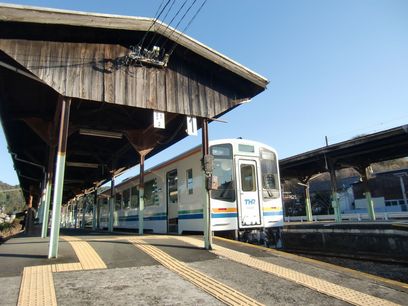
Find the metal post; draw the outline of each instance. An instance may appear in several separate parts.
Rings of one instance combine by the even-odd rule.
[[[398,174],[394,174],[394,175],[399,177],[400,181],[400,185],[401,191],[403,198],[405,207],[403,208],[408,209],[408,205],[406,193],[403,177],[406,176],[406,173],[396,173]]]
[[[361,170],[362,181],[365,193],[365,195],[367,202],[367,209],[370,220],[375,221],[376,219],[374,205],[368,183],[368,167],[363,167]]]
[[[69,201],[66,207],[66,223],[65,227],[68,228],[70,227],[70,216],[71,218],[70,207],[71,205]]]
[[[71,99],[63,99],[62,104],[62,108],[60,124],[59,138],[57,159],[56,168],[56,172],[54,184],[55,188],[53,197],[53,201],[52,222],[51,227],[50,242],[49,253],[48,258],[55,258],[58,256],[58,252],[59,232],[60,228],[61,206],[63,190],[64,175],[65,169],[65,165],[69,120],[70,109]]]
[[[73,227],[75,218],[74,213],[74,203],[71,203],[71,214],[70,221],[71,227]]]
[[[115,185],[115,179],[113,174],[111,182],[111,195],[109,201],[109,217],[108,230],[109,232],[113,232],[114,216],[115,195],[115,189],[114,191]]]
[[[44,170],[44,179],[41,188],[42,188],[42,192],[41,199],[39,207],[38,212],[39,223],[42,224],[43,222],[44,214],[43,214],[45,202],[46,194],[47,175],[45,171]]]
[[[97,190],[95,187],[94,196],[92,210],[92,230],[96,230],[97,226],[97,220],[96,216],[97,208]]]
[[[337,184],[335,171],[334,166],[332,163],[329,163],[329,168],[331,184],[332,196],[332,206],[334,210],[335,218],[335,219],[337,223],[341,223],[342,219],[341,218],[341,213],[338,200],[337,197]]]
[[[41,236],[42,238],[46,238],[47,237],[49,218],[50,203],[51,199],[52,183],[54,169],[55,147],[51,144],[49,149],[49,153],[48,166],[46,175],[47,179],[46,183],[45,200],[43,212],[42,232]]]
[[[50,203],[51,197],[51,192],[52,186],[50,177],[52,176],[49,172],[47,175],[48,177],[45,192],[45,200],[43,210],[42,234],[41,235],[42,239],[47,237],[49,218]]]
[[[60,223],[60,227],[64,228],[65,227],[64,223],[65,225],[65,208],[62,204],[61,208]]]
[[[86,210],[87,206],[86,195],[84,195],[82,201],[82,221],[81,228],[85,229],[85,225],[86,221],[85,219],[86,215]]]
[[[309,181],[308,181],[305,188],[306,198],[306,213],[307,219],[310,223],[311,222],[313,221],[312,210],[310,196],[310,190]]]
[[[74,226],[75,230],[77,228],[78,218],[78,198],[75,198],[75,205],[73,213],[74,215]]]
[[[145,156],[144,152],[139,152],[140,158],[140,165],[139,186],[139,227],[138,231],[139,235],[143,235],[144,231],[144,166]]]
[[[40,203],[39,207],[38,208],[37,215],[39,220],[38,220],[41,225],[43,222],[43,216],[44,218],[43,214],[45,199],[45,187],[42,192]]]
[[[203,168],[203,173],[204,191],[205,195],[204,200],[203,214],[204,230],[204,245],[205,249],[210,250],[212,249],[212,241],[211,224],[211,220],[210,201],[208,185],[207,180],[208,180],[206,172]],[[203,118],[202,133],[202,141],[203,161],[204,163],[204,158],[209,155],[209,151],[208,128],[208,120]]]
[[[98,198],[97,203],[97,211],[96,209],[97,217],[97,222],[96,220],[97,224],[96,224],[98,231],[100,228],[100,201]]]

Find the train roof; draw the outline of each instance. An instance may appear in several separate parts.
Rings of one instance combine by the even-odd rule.
[[[186,158],[199,152],[201,152],[201,145],[192,148],[172,158],[162,162],[146,170],[145,173],[146,174],[156,171],[179,160]],[[249,145],[253,145],[266,148],[272,151],[277,154],[276,150],[272,147],[266,144],[256,141],[244,139],[236,138],[238,139],[223,139],[213,140],[209,141],[209,146],[213,145],[226,143],[237,144],[244,143]],[[125,179],[120,183],[114,187],[118,187],[134,181],[139,178],[139,174]],[[109,192],[107,190],[102,193]]]

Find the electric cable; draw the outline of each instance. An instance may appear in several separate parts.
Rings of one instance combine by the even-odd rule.
[[[175,48],[176,48],[177,44],[178,41],[181,35],[181,34],[185,33],[192,23],[206,3],[207,1],[208,0],[204,0],[200,7],[198,9],[189,22],[178,37],[175,41],[172,48],[171,48],[169,53],[168,56],[169,56],[173,53]]]
[[[157,17],[154,19],[151,25],[145,33],[140,42],[139,40],[138,46],[142,46],[148,34],[156,22],[163,12],[170,2],[172,0],[167,0],[166,4],[164,6],[161,10]],[[164,1],[166,0],[162,0]]]
[[[163,48],[167,42],[168,41],[169,41],[171,37],[177,29],[180,24],[183,20],[194,5],[195,4],[197,0],[194,0],[190,6],[188,8],[176,25],[173,29],[173,30],[168,37],[166,41],[163,45]],[[182,31],[181,33],[183,33]]]
[[[162,22],[166,22],[164,21],[166,20],[168,15],[172,9],[174,5],[176,0],[173,0],[172,3],[166,13],[163,19],[162,18]],[[152,44],[154,39],[155,39],[158,34],[157,32],[154,32],[154,34],[149,43],[148,45],[147,43],[147,47],[149,50]],[[163,34],[165,33],[167,28],[169,27],[167,25],[167,27],[161,35],[165,35]],[[154,45],[157,45],[157,39],[156,42]]]
[[[164,37],[165,34],[167,30],[168,30],[170,26],[173,22],[175,18],[179,15],[181,11],[188,1],[189,0],[185,0],[181,6],[171,20],[167,25],[165,29],[162,34],[162,36],[158,38],[155,43],[155,45],[158,45],[161,39],[161,37]],[[169,38],[167,38],[163,44],[163,47],[166,44]]]

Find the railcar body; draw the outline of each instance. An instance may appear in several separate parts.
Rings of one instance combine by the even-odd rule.
[[[283,226],[283,216],[277,153],[273,148],[258,142],[240,139],[224,139],[210,142],[210,153],[214,158],[214,166],[210,196],[211,230],[215,232],[231,232],[236,234],[253,230],[263,230]],[[204,187],[204,177],[201,164],[202,153],[201,147],[197,147],[146,171],[145,175],[144,204],[144,230],[156,233],[168,233],[203,232],[203,210],[206,198],[206,191]],[[136,176],[121,183],[115,187],[114,228],[138,229],[139,201],[138,185],[140,177]],[[100,195],[99,204],[101,212],[100,226],[107,227],[109,215],[108,202],[111,191],[107,190]]]

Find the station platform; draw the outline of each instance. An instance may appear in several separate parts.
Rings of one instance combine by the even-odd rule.
[[[49,240],[21,235],[10,239],[0,246],[0,305],[9,305],[141,305],[296,305],[300,304],[327,305],[408,305],[408,284],[403,283],[343,268],[275,250],[220,238],[214,238],[212,250],[204,250],[202,236],[139,235],[123,233],[103,233],[75,230],[62,230],[60,238],[58,259],[47,260]]]
[[[307,222],[285,223],[283,230],[283,243],[285,250],[301,253],[316,254],[323,253],[328,255],[332,254],[338,256],[389,262],[396,262],[408,264],[408,221],[379,221],[373,222],[367,221],[361,222],[352,222],[350,221],[338,223],[334,222]]]

